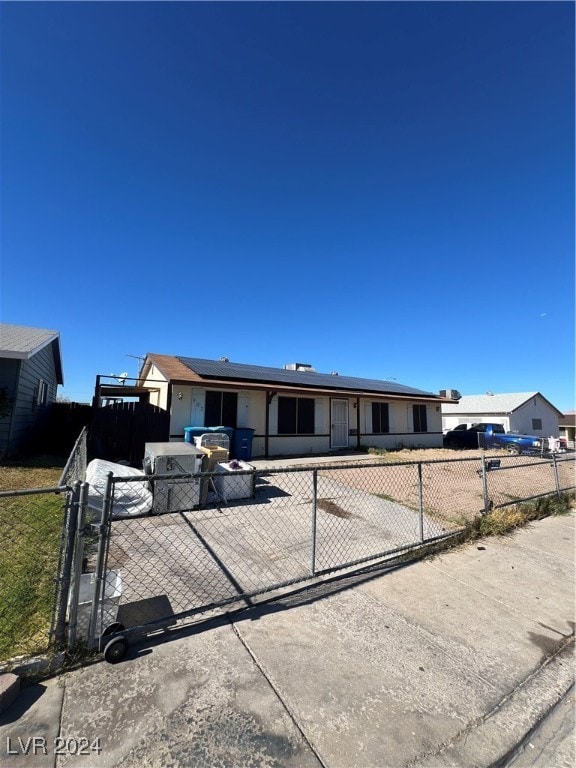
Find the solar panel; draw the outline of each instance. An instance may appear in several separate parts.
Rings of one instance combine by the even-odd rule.
[[[393,382],[321,373],[309,371],[298,371],[237,363],[185,357],[177,357],[180,361],[195,373],[205,378],[229,379],[235,381],[248,381],[261,383],[280,384],[338,390],[369,391],[383,393],[414,395],[434,397],[433,393],[428,392]]]

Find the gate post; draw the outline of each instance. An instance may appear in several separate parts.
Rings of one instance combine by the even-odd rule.
[[[552,452],[552,462],[554,474],[556,489],[557,496],[560,501],[561,496],[560,483],[559,479],[557,462],[556,455]]]
[[[103,499],[102,512],[98,533],[98,543],[96,567],[88,633],[88,648],[92,649],[99,644],[100,632],[96,640],[96,633],[100,603],[104,596],[105,586],[105,575],[104,570],[108,536],[110,528],[110,521],[113,493],[113,472],[108,472],[106,486]]]
[[[484,453],[481,458],[482,466],[482,481],[483,487],[484,509],[484,514],[489,514],[491,505],[490,500],[488,493],[488,485],[486,467],[486,458]]]
[[[86,522],[86,512],[89,484],[85,482],[80,484],[78,500],[76,531],[74,550],[74,556],[72,566],[72,588],[70,594],[70,602],[68,636],[68,648],[72,649],[76,642],[77,619],[80,585],[84,550],[84,541]]]
[[[424,541],[424,522],[423,499],[423,491],[422,468],[422,462],[418,462],[417,468],[418,470],[418,487],[419,509],[419,534],[420,542],[423,543]]]
[[[61,646],[65,637],[66,616],[70,590],[74,551],[74,544],[76,536],[78,517],[78,505],[80,493],[80,481],[76,481],[72,489],[68,489],[66,496],[66,503],[63,558],[60,572],[58,578],[60,585],[59,597],[57,605],[54,626],[54,636],[57,647]]]
[[[316,536],[317,514],[317,468],[312,471],[312,531],[311,554],[311,574],[315,576],[316,570]]]

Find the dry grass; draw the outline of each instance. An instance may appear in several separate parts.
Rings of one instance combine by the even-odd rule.
[[[499,449],[493,449],[485,452],[479,449],[463,450],[465,449],[431,448],[411,449],[408,448],[400,450],[386,451],[378,449],[368,449],[368,454],[370,458],[377,458],[388,463],[422,461],[465,459],[479,458],[484,455],[491,457],[508,456],[510,455],[507,451]]]
[[[0,467],[0,491],[29,489],[53,487],[57,485],[65,463],[62,458],[45,455],[24,461],[4,462]]]
[[[567,514],[574,509],[575,492],[562,493],[560,497],[554,495],[545,497],[532,501],[494,510],[490,514],[476,518],[468,528],[468,539],[473,539],[481,537],[504,535],[532,521],[541,519],[550,516]]]

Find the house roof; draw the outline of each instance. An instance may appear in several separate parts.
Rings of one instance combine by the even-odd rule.
[[[201,383],[249,385],[264,388],[310,390],[317,392],[343,392],[359,394],[384,394],[393,397],[413,397],[446,401],[438,395],[394,382],[322,373],[308,370],[291,370],[221,361],[186,357],[178,357],[151,354],[147,356],[147,364],[154,363],[169,380],[181,383]]]
[[[451,403],[442,405],[442,410],[444,414],[492,414],[512,413],[532,398],[538,396],[544,400],[552,408],[560,414],[560,411],[538,392],[523,392],[521,393],[507,393],[488,395],[470,395],[461,397],[457,404]]]
[[[53,347],[56,373],[58,383],[63,385],[63,376],[60,343],[60,335],[58,331],[0,323],[0,358],[27,360],[51,343]]]
[[[563,414],[559,419],[559,426],[566,427],[572,427],[576,426],[576,411],[570,411]]]

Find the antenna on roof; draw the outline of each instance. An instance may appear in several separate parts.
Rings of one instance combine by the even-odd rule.
[[[139,373],[142,367],[144,360],[146,359],[145,356],[131,355],[133,354],[127,354],[124,356],[130,357],[137,360],[138,362],[138,373]]]

